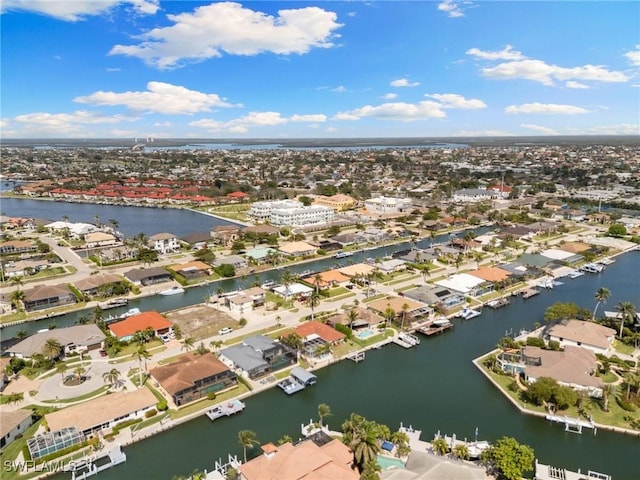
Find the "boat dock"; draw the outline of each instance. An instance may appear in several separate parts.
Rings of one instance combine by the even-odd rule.
[[[533,288],[529,288],[520,293],[523,299],[527,299],[532,297],[540,293],[540,290]]]
[[[597,431],[597,427],[593,421],[587,421],[579,419],[569,417],[565,416],[560,416],[548,414],[544,417],[551,422],[562,423],[565,425],[565,431],[570,432],[577,433],[581,434],[583,428],[589,428],[593,429],[593,434],[596,435]]]
[[[485,304],[491,308],[496,309],[506,306],[510,304],[510,300],[506,297],[502,297],[503,298],[496,299],[488,302]]]
[[[315,375],[300,367],[294,367],[291,371],[290,376],[282,380],[277,384],[286,394],[290,395],[298,392],[304,389],[308,386],[315,384],[317,379]]]
[[[407,333],[402,333],[393,338],[393,343],[394,343],[404,348],[410,348],[415,346],[419,344],[420,340],[417,336]]]
[[[348,355],[347,358],[355,362],[355,363],[359,363],[365,359],[365,352],[363,351],[358,351]]]
[[[236,399],[214,407],[206,411],[205,413],[208,418],[213,421],[221,417],[226,416],[230,416],[242,411],[245,407],[245,404],[241,401]]]
[[[75,469],[71,470],[72,474],[71,480],[83,480],[99,473],[100,472],[119,464],[126,462],[127,457],[119,445],[101,456],[93,457],[88,460],[82,465],[74,465]]]
[[[449,329],[454,327],[454,324],[447,319],[432,321],[425,323],[416,327],[416,331],[424,335],[429,336],[441,333]]]
[[[613,478],[609,475],[589,470],[585,473],[582,473],[580,469],[576,472],[553,466],[539,463],[537,459],[535,461],[535,470],[534,478],[537,480],[556,480],[560,479],[565,480],[610,480]]]

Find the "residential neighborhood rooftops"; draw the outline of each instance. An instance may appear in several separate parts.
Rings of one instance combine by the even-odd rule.
[[[42,352],[47,340],[54,339],[58,341],[62,347],[73,344],[79,346],[88,346],[99,345],[106,338],[104,333],[94,324],[89,324],[85,325],[78,325],[50,330],[35,333],[16,344],[8,348],[7,351],[10,355],[30,358],[33,354]]]
[[[582,344],[589,345],[604,349],[608,349],[611,345],[611,341],[617,332],[613,329],[593,322],[572,319],[566,320],[552,326],[549,330],[549,337],[556,337]]]
[[[314,337],[318,337],[325,341],[325,342],[332,343],[344,340],[345,335],[342,333],[321,322],[315,321],[310,321],[302,324],[295,328],[295,333],[303,338]]]
[[[125,338],[133,335],[138,331],[142,331],[141,332],[150,327],[155,331],[158,331],[170,328],[173,324],[159,313],[154,311],[150,311],[134,315],[123,320],[109,325],[108,327],[112,334],[118,338]]]
[[[523,354],[528,358],[540,358],[540,365],[527,365],[525,372],[528,377],[533,377],[537,379],[541,377],[550,377],[555,379],[560,382],[576,385],[600,388],[602,388],[603,384],[602,379],[591,374],[597,366],[595,354],[590,350],[574,346],[565,346],[564,351],[559,351],[545,350],[538,347],[527,346],[523,348]]]
[[[510,276],[510,272],[497,267],[483,267],[473,271],[467,272],[471,275],[487,281],[493,282],[497,282],[502,281],[506,279]]]
[[[169,394],[173,395],[193,385],[203,378],[213,376],[229,369],[226,365],[219,360],[215,355],[211,354],[197,355],[193,353],[187,353],[180,356],[174,361],[166,365],[159,366],[150,370],[151,376],[156,379]]]

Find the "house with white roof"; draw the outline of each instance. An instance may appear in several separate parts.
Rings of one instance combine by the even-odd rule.
[[[435,282],[435,284],[464,295],[474,296],[478,296],[493,290],[493,284],[483,279],[476,276],[464,273],[452,275],[448,278]]]

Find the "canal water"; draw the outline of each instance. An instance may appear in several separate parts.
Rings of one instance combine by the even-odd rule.
[[[211,469],[216,459],[226,457],[227,453],[242,455],[242,449],[237,440],[238,431],[248,429],[255,431],[260,442],[276,441],[285,435],[298,439],[301,423],[317,418],[317,404],[327,403],[334,414],[325,420],[332,429],[338,429],[353,411],[396,429],[401,422],[423,431],[423,439],[430,440],[437,431],[473,439],[477,427],[479,439],[492,441],[505,435],[513,436],[521,442],[532,446],[540,462],[572,469],[589,469],[610,474],[616,480],[640,480],[640,438],[599,430],[594,437],[589,429],[581,435],[565,432],[562,426],[548,423],[543,419],[520,414],[486,379],[471,362],[475,358],[493,348],[504,334],[532,328],[534,322],[541,322],[545,309],[554,302],[575,302],[589,310],[595,306],[593,295],[598,288],[606,287],[613,293],[604,308],[611,309],[622,300],[640,304],[640,252],[634,251],[621,256],[601,274],[565,280],[565,284],[526,300],[515,298],[509,306],[496,310],[485,309],[481,316],[469,321],[455,320],[456,328],[433,338],[424,338],[418,347],[406,350],[392,344],[366,353],[366,359],[359,364],[343,361],[317,372],[318,384],[290,397],[276,388],[247,399],[245,412],[233,417],[220,419],[213,423],[203,416],[126,448],[128,463],[99,474],[103,480],[138,479],[167,479],[199,469]],[[249,453],[259,455],[259,447]]]

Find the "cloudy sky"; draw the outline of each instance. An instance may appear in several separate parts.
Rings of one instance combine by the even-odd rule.
[[[423,1],[215,2],[140,0],[74,0],[70,1],[2,0],[1,7],[1,138],[193,137],[252,138],[622,134],[640,134],[640,3],[633,1]]]

